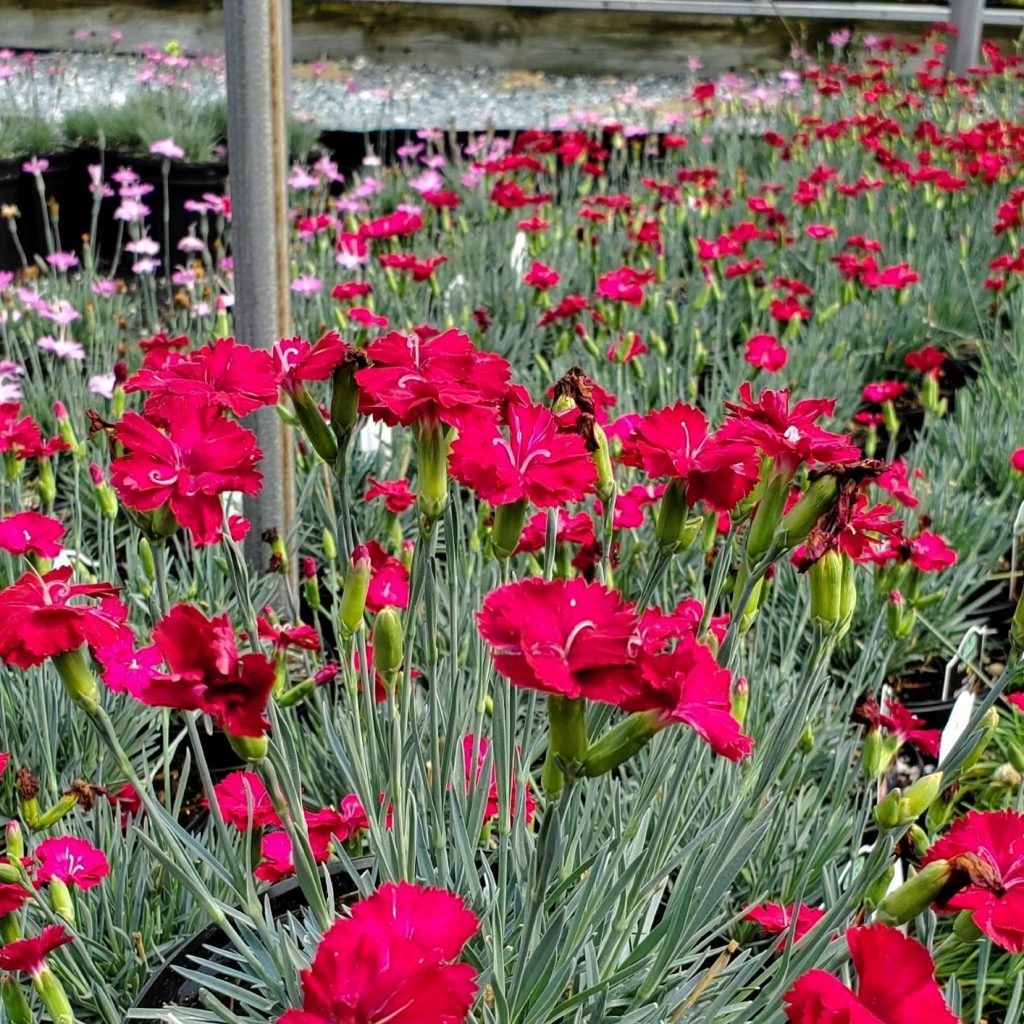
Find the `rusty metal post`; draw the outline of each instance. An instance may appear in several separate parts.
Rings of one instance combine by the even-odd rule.
[[[241,342],[265,349],[290,332],[290,277],[288,256],[287,177],[288,145],[286,109],[290,58],[290,3],[286,0],[224,0],[230,190],[232,202],[232,238],[235,332]],[[259,409],[251,418],[262,450],[263,491],[257,499],[245,499],[245,515],[253,521],[245,550],[252,569],[264,569],[270,553],[260,536],[272,528],[287,538],[295,511],[291,437],[274,408]]]
[[[984,18],[985,0],[950,0],[950,21],[958,30],[958,36],[950,42],[946,58],[946,72],[956,75],[961,75],[978,62],[982,25]]]

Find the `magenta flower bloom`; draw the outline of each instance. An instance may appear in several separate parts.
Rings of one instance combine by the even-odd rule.
[[[190,405],[204,405],[228,410],[236,416],[244,416],[264,405],[276,404],[278,397],[277,381],[270,354],[262,350],[253,349],[229,337],[222,338],[187,355],[170,354],[162,366],[147,365],[125,384],[125,392],[149,391],[144,408],[147,416],[162,416],[169,421],[168,409],[176,399],[187,398]]]
[[[260,654],[239,656],[234,631],[227,614],[208,619],[196,606],[178,604],[153,629],[153,640],[167,667],[167,672],[156,674],[132,691],[134,697],[146,705],[201,711],[211,716],[220,727],[235,737],[261,737],[270,726],[265,711],[275,677],[273,661]]]
[[[97,649],[113,642],[123,626],[126,608],[115,598],[117,589],[107,583],[71,584],[72,568],[64,567],[41,576],[29,571],[0,593],[0,657],[7,663],[24,669],[37,666],[50,657],[76,650],[86,643]],[[101,603],[71,604],[77,598],[99,598]]]
[[[363,496],[365,501],[369,501],[379,498],[383,498],[385,507],[388,512],[395,514],[401,513],[416,503],[416,495],[411,491],[407,477],[392,481],[381,481],[372,476],[367,476],[367,482],[369,486]]]
[[[643,286],[654,280],[655,275],[654,271],[638,271],[630,267],[625,266],[615,271],[608,272],[599,278],[596,291],[598,297],[626,303],[635,306],[640,306],[644,299]]]
[[[372,342],[366,350],[372,365],[355,373],[360,390],[360,411],[390,425],[416,423],[429,427],[441,423],[464,429],[495,419],[495,409],[506,393],[510,370],[508,363],[496,354],[477,351],[467,336],[452,328],[426,341],[415,333],[408,336],[392,332]]]
[[[299,337],[278,340],[271,352],[271,356],[278,383],[289,396],[298,393],[306,382],[326,380],[344,359],[349,347],[335,331],[328,331],[314,344]]]
[[[905,392],[907,384],[897,381],[884,381],[866,385],[863,390],[863,400],[879,404],[894,400]]]
[[[210,406],[179,400],[165,404],[168,422],[166,433],[137,413],[127,412],[112,434],[125,447],[125,454],[111,462],[111,483],[121,500],[129,507],[148,513],[166,504],[182,526],[189,530],[197,546],[218,542],[222,538],[223,512],[219,494],[236,490],[252,495],[259,493],[262,477],[256,467],[262,455],[255,442],[255,435],[220,415]]]
[[[780,470],[793,474],[802,463],[848,463],[860,458],[860,450],[844,435],[836,435],[816,425],[816,421],[823,416],[832,416],[835,400],[810,399],[797,402],[791,409],[789,389],[778,391],[764,389],[756,403],[752,398],[751,385],[746,381],[739,389],[740,403],[725,402],[730,415],[719,432],[721,438],[754,444],[767,456],[775,459]]]
[[[967,877],[968,883],[945,904],[949,910],[968,910],[979,929],[1000,947],[1012,953],[1024,953],[1024,815],[1010,810],[986,812],[973,811],[954,822],[948,833],[929,848],[922,862],[948,860]]]
[[[687,501],[691,506],[702,500],[716,510],[729,511],[752,490],[758,479],[758,462],[753,444],[741,439],[734,440],[709,433],[707,419],[701,411],[683,402],[651,413],[639,420],[624,441],[622,462],[641,468],[652,478],[671,478],[685,480]]]
[[[934,976],[934,964],[926,948],[894,928],[881,924],[847,930],[846,938],[857,975],[857,992],[850,991],[838,979],[822,970],[813,970],[801,976],[784,996],[786,1017],[793,1024],[947,1024],[958,1024],[958,1019],[949,1009]]]
[[[74,885],[84,891],[94,887],[109,874],[110,868],[107,858],[103,851],[81,838],[65,836],[46,839],[35,847],[33,854],[39,864],[34,876],[38,882],[45,883],[55,878],[69,885]]]
[[[750,364],[771,373],[777,372],[784,368],[788,360],[788,351],[773,334],[758,334],[747,340],[744,358]]]
[[[636,627],[636,613],[617,591],[578,579],[547,581],[532,579],[506,585],[488,594],[477,617],[479,631],[491,649],[491,656],[497,671],[517,686],[565,697],[581,697],[617,704],[627,695],[633,695],[638,687],[638,672],[633,644]]]
[[[151,154],[164,157],[168,159],[177,160],[183,159],[185,155],[184,149],[175,142],[173,138],[165,138],[154,142],[148,147]]]
[[[555,416],[544,406],[512,404],[507,409],[508,438],[493,424],[483,425],[478,429],[461,434],[451,447],[450,470],[455,477],[492,505],[502,505],[527,499],[542,509],[580,500],[591,490],[596,479],[596,471],[583,440],[578,434],[560,432]]]
[[[783,905],[772,903],[768,903],[748,909],[744,915],[744,919],[754,921],[767,933],[783,935],[775,949],[780,952],[784,951],[789,941],[789,934],[794,918],[796,922],[793,934],[793,943],[799,942],[817,923],[825,914],[825,910],[802,904]]]
[[[29,511],[15,514],[0,520],[0,549],[16,555],[33,554],[43,558],[54,558],[61,552],[64,533],[64,526],[56,520],[34,511]]]
[[[530,269],[523,277],[524,282],[540,291],[545,291],[557,285],[561,279],[559,273],[550,267],[538,261],[534,261]]]
[[[445,891],[404,883],[385,883],[370,896],[353,904],[350,917],[337,920],[322,938],[311,966],[301,972],[303,1005],[282,1015],[276,1024],[463,1024],[477,992],[474,967],[456,961],[465,945],[478,929],[477,919],[459,897]]]
[[[269,793],[259,776],[252,772],[234,771],[214,786],[214,793],[219,808],[226,822],[243,832],[249,827],[251,814],[251,825],[253,829],[280,825],[280,819],[272,804]]]
[[[74,937],[68,933],[63,925],[47,925],[38,936],[17,940],[0,947],[0,969],[11,972],[24,971],[34,978],[39,978],[46,967],[46,957],[55,949],[72,941]]]

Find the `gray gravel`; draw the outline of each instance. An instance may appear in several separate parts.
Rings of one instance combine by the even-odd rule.
[[[557,127],[569,121],[619,120],[626,124],[671,127],[700,72],[696,68],[682,76],[639,75],[635,77],[562,76],[541,73],[458,68],[443,71],[411,65],[395,66],[358,59],[297,65],[293,78],[293,110],[316,120],[322,130],[373,131],[392,128],[438,127],[459,129]],[[18,58],[9,58],[9,66],[19,69],[0,84],[0,103],[7,99],[7,109],[32,107],[55,114],[73,107],[123,101],[134,87],[138,75],[153,72],[186,81],[198,101],[223,93],[223,62],[217,58],[168,71],[143,57],[90,53],[66,53],[38,58],[31,70],[22,67]],[[760,83],[734,76],[719,78],[719,88],[746,95],[756,105],[771,104],[787,86],[786,72]]]

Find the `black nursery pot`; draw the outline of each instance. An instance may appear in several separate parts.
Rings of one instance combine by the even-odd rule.
[[[138,1024],[141,1020],[159,1024],[166,1019],[161,1012],[148,1017],[145,1011],[161,1011],[166,1006],[198,1007],[200,1003],[200,985],[181,976],[175,968],[196,969],[193,957],[216,961],[218,950],[227,949],[227,940],[218,926],[211,925],[180,945],[150,978],[140,991],[125,1018],[125,1024]],[[297,882],[293,877],[273,885],[268,892],[272,916],[276,921],[304,907],[306,901]],[[349,903],[356,894],[351,878],[340,863],[331,866],[330,874],[336,902],[340,904]],[[370,856],[354,860],[354,867],[361,872],[371,870],[375,862]]]

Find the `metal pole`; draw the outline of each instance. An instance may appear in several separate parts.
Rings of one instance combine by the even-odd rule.
[[[232,252],[234,263],[234,317],[237,339],[254,347],[269,348],[290,331],[290,277],[288,260],[286,92],[291,59],[286,47],[290,36],[287,0],[224,0],[228,118],[228,140],[232,210]],[[253,414],[252,420],[263,455],[263,488],[259,498],[245,500],[245,513],[253,525],[246,543],[247,560],[255,570],[265,569],[270,552],[261,538],[265,530],[274,529],[286,539],[295,512],[291,438],[274,408],[266,407]]]
[[[978,62],[982,26],[984,15],[985,0],[950,0],[950,21],[958,30],[958,36],[952,40],[946,58],[946,71],[955,75],[961,75]]]

